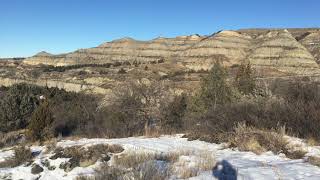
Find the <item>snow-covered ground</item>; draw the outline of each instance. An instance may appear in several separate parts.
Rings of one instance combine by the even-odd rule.
[[[97,144],[118,144],[123,146],[125,150],[123,153],[130,151],[141,151],[153,153],[165,153],[179,151],[191,151],[195,152],[204,151],[208,152],[216,157],[216,161],[220,164],[218,170],[213,170],[201,172],[198,176],[189,179],[217,179],[221,171],[222,167],[232,173],[236,173],[238,179],[311,179],[320,179],[320,168],[312,165],[306,162],[302,159],[298,160],[292,160],[287,158],[283,155],[275,155],[269,152],[259,155],[249,152],[240,152],[230,148],[225,149],[223,144],[217,145],[196,140],[190,141],[177,135],[178,136],[162,136],[157,138],[134,137],[118,139],[91,139],[69,140],[64,140],[57,143],[57,146],[64,147],[77,146],[75,145],[86,146],[91,146]],[[40,179],[48,179],[52,180],[57,179],[61,180],[74,179],[79,175],[87,175],[92,174],[99,163],[85,168],[77,167],[67,173],[63,170],[59,168],[59,163],[66,161],[66,159],[59,158],[55,160],[50,160],[50,164],[57,167],[55,170],[48,170],[45,166],[43,172],[37,175],[31,174],[31,166],[24,167],[24,165],[14,168],[0,169],[0,179],[35,179],[41,176]],[[309,147],[299,139],[293,138],[289,138],[292,143],[303,147],[308,151],[307,155],[320,156],[320,147]],[[41,160],[48,159],[52,154],[44,153],[45,147],[39,146],[33,146],[31,150],[41,152],[35,159],[36,163],[41,164]],[[0,150],[0,162],[13,155],[13,151],[9,149]]]

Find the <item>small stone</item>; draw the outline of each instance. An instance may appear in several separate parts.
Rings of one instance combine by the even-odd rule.
[[[65,172],[69,172],[76,167],[79,167],[79,160],[75,158],[71,158],[68,162],[61,163],[59,167],[60,169],[64,169]]]
[[[37,164],[35,164],[32,166],[31,173],[34,174],[38,174],[42,172],[43,172],[43,168]]]
[[[107,162],[112,158],[108,155],[104,155],[101,159],[102,162]]]
[[[50,163],[48,159],[44,159],[46,160],[41,161],[41,164],[46,167],[49,167],[50,165]]]
[[[48,169],[49,170],[51,171],[56,169],[56,167],[54,166],[49,166]]]

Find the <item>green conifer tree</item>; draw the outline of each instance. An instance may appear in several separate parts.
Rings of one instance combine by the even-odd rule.
[[[255,77],[254,76],[253,71],[251,67],[250,63],[246,63],[248,64],[241,64],[235,78],[235,84],[238,90],[242,93],[246,95],[253,94],[256,89]]]
[[[48,100],[44,100],[40,105],[33,113],[28,127],[29,133],[29,137],[33,140],[38,140],[42,141],[51,137],[50,127],[53,122],[54,119],[52,113],[50,109],[50,104]]]
[[[217,105],[223,105],[232,101],[233,97],[232,89],[228,83],[227,81],[227,77],[228,75],[226,70],[221,64],[219,61],[217,61],[209,72],[208,76],[202,81],[201,86],[201,92],[200,96],[206,108],[213,107],[213,109],[216,109]]]

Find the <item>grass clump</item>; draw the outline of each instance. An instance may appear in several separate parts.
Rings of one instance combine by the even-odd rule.
[[[9,158],[3,162],[0,163],[0,168],[11,168],[16,167],[28,162],[31,162],[33,158],[32,152],[31,152],[30,148],[29,148],[25,146],[19,146],[14,148],[14,156],[10,158]]]
[[[289,143],[285,136],[285,128],[283,127],[276,130],[271,130],[259,129],[245,125],[244,123],[239,123],[234,129],[234,133],[230,137],[228,143],[233,147],[237,147],[241,151],[251,151],[257,154],[260,154],[267,151],[271,151],[276,154],[283,153],[289,158],[294,159],[300,159],[304,157],[306,153],[302,148],[298,147],[289,147]]]
[[[312,156],[311,156],[307,158],[307,162],[308,162],[313,165],[320,167],[320,157]]]
[[[180,179],[184,179],[192,177],[199,175],[199,172],[212,170],[216,164],[216,160],[212,153],[213,152],[211,152],[207,150],[203,150],[201,151],[193,152],[189,152],[189,154],[187,155],[181,155],[174,163],[172,170],[172,174],[176,177]]]
[[[276,131],[270,130],[262,130],[247,126],[242,123],[238,123],[234,129],[234,133],[230,136],[229,142],[231,146],[237,147],[242,151],[251,151],[257,154],[260,154],[267,151],[271,151],[275,153],[277,153],[286,152],[286,148],[288,144],[287,140],[284,137],[284,133],[282,132],[280,133]]]
[[[108,155],[111,153],[119,153],[123,151],[123,149],[121,146],[117,145],[97,144],[99,145],[95,145],[87,147],[75,146],[64,148],[59,147],[55,149],[54,153],[56,153],[54,155],[50,157],[50,159],[65,158],[69,158],[69,161],[61,164],[60,168],[65,170],[67,172],[78,166],[83,167],[87,167],[94,164],[99,160],[102,162],[107,162],[112,158]]]

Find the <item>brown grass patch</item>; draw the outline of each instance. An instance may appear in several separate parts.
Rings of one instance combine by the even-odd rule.
[[[184,179],[192,177],[199,175],[199,172],[211,170],[216,165],[216,161],[212,153],[207,150],[202,150],[204,151],[194,152],[191,153],[187,156],[181,156],[174,165],[174,166],[171,171],[174,174],[179,178],[183,178]],[[192,158],[192,160],[190,159],[188,158]]]
[[[68,171],[75,167],[79,166],[82,167],[86,167],[94,164],[99,160],[103,161],[101,162],[106,162],[110,160],[109,152],[110,153],[119,153],[123,151],[123,148],[119,145],[97,144],[99,145],[88,146],[90,147],[74,146],[65,148],[59,147],[55,149],[55,153],[54,155],[50,157],[50,159],[65,158],[70,158],[67,165],[65,164],[61,165],[61,168],[66,170]]]
[[[313,156],[310,156],[310,158],[309,156],[307,160],[310,164],[320,167],[320,157]]]
[[[33,158],[32,153],[30,149],[30,148],[23,146],[19,146],[14,148],[14,156],[11,158],[9,158],[3,162],[0,163],[0,168],[5,168],[5,167],[9,168],[16,167],[22,164],[27,162],[31,162]]]
[[[113,163],[117,166],[128,168],[136,166],[144,162],[154,160],[156,159],[156,155],[155,153],[141,152],[131,150],[129,151],[128,151],[124,154],[117,155],[113,156]]]
[[[310,146],[319,146],[319,141],[314,138],[310,137],[308,138],[307,139],[307,145]]]
[[[257,154],[260,154],[267,151],[271,151],[276,154],[283,153],[290,159],[302,159],[307,152],[300,147],[289,147],[289,143],[285,137],[285,128],[283,127],[276,130],[263,130],[247,126],[243,123],[239,123],[234,129],[234,134],[230,137],[229,142],[231,146],[236,147],[241,151],[251,151]]]
[[[6,133],[1,133],[0,131],[0,148],[8,146],[17,145],[19,143],[23,142],[23,139],[25,136],[26,131],[24,130],[20,130],[18,131],[14,131]]]
[[[130,150],[123,153],[113,156],[112,166],[110,166],[106,163],[96,170],[94,177],[84,177],[82,176],[77,179],[82,180],[110,180],[116,179],[121,180],[126,179],[149,180],[160,180],[167,179],[172,176],[176,176],[180,178],[184,178],[193,177],[198,175],[200,171],[204,171],[211,170],[215,165],[215,160],[210,151],[206,150],[195,152],[187,150],[182,150],[175,152],[162,153],[134,151],[135,150]],[[182,156],[187,157],[193,157],[192,161],[188,162],[183,160]],[[172,168],[177,166],[179,168]],[[189,165],[193,164],[193,166]]]
[[[242,151],[251,151],[257,154],[260,154],[266,151],[271,151],[275,153],[287,152],[287,148],[286,147],[288,143],[286,139],[284,137],[284,132],[282,129],[278,131],[272,130],[262,130],[247,126],[246,125],[242,123],[238,123],[236,127],[234,129],[234,134],[230,137],[229,142],[232,146],[237,147]]]
[[[294,150],[287,150],[287,152],[285,152],[286,156],[291,159],[301,159],[305,157],[303,156],[305,156],[307,152],[305,150],[301,149],[296,149]]]

